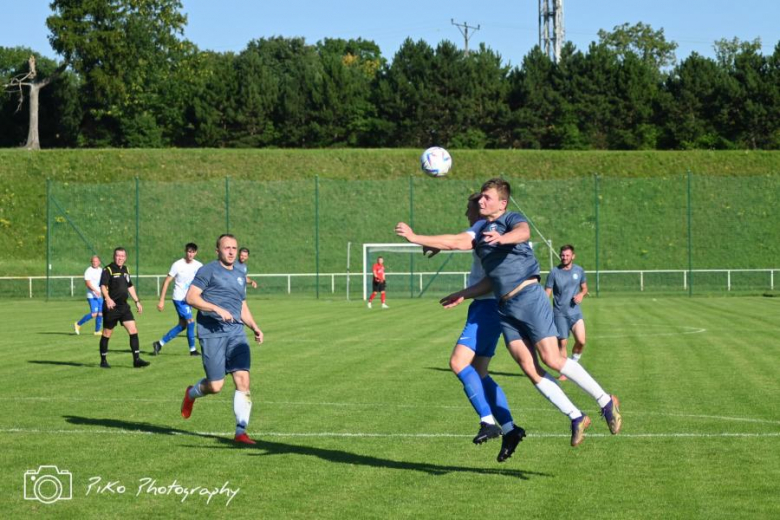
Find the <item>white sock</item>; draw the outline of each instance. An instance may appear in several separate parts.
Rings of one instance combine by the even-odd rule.
[[[573,353],[571,357],[571,359],[578,362],[580,359],[582,355],[581,353]]]
[[[536,389],[556,407],[564,414],[573,420],[582,416],[582,412],[573,404],[560,387],[552,376],[546,373],[544,377],[540,382],[535,385]]]
[[[611,396],[605,392],[595,380],[578,362],[571,359],[567,359],[564,364],[560,372],[591,396],[596,399],[600,407],[606,406],[611,401]]]
[[[160,346],[163,346],[167,343],[164,341],[165,340],[161,338],[158,342],[159,342]]]
[[[249,391],[243,392],[236,390],[234,396],[234,411],[236,419],[236,436],[245,433],[249,422],[252,404],[251,399],[251,395]]]
[[[496,422],[492,414],[488,416],[482,417],[480,419],[481,422],[488,424],[496,424]]]
[[[511,421],[501,425],[502,430],[502,434],[506,435],[507,433],[511,432],[514,428],[515,427],[513,422]]]
[[[191,399],[196,399],[205,396],[201,389],[201,385],[207,383],[207,379],[203,378],[190,388],[188,394]]]

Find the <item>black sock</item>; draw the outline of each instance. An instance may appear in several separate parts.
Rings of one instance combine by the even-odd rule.
[[[139,358],[140,349],[138,335],[137,333],[135,334],[130,334],[130,347],[132,351],[134,360],[140,359]]]
[[[101,336],[100,343],[100,350],[101,360],[105,362],[106,358],[108,350],[109,338],[105,337],[106,336]]]

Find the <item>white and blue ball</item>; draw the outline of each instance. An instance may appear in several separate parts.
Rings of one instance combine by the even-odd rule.
[[[452,159],[450,153],[442,147],[435,146],[427,149],[423,152],[420,158],[421,166],[423,172],[432,177],[441,177],[447,174],[450,170],[452,166]]]

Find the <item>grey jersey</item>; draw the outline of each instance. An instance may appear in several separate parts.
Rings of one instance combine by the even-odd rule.
[[[229,311],[234,318],[235,322],[225,322],[216,313],[199,311],[197,316],[198,334],[200,339],[243,333],[243,324],[241,320],[242,305],[245,298],[245,281],[244,272],[239,269],[227,269],[217,259],[199,269],[194,278],[191,285],[202,289],[201,297],[206,301]]]
[[[484,233],[490,231],[498,231],[502,236],[519,224],[528,221],[523,215],[513,212],[507,212],[494,221],[486,223],[475,236],[474,249],[481,262],[486,274],[491,280],[495,296],[499,298],[512,290],[525,280],[540,276],[540,267],[528,242],[518,244],[496,245],[486,244]]]
[[[581,310],[579,305],[574,303],[573,299],[576,294],[580,292],[581,284],[586,282],[586,277],[584,269],[578,265],[572,264],[570,269],[564,269],[559,266],[552,269],[548,276],[545,284],[545,288],[553,290],[553,305],[555,314],[564,315],[573,315],[580,314]]]

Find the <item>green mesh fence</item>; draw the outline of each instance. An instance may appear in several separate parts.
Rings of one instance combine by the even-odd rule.
[[[46,208],[48,279],[0,280],[0,296],[83,297],[82,274],[93,253],[109,263],[114,246],[128,249],[128,265],[141,294],[156,293],[171,263],[182,256],[184,244],[193,241],[200,246],[199,260],[213,260],[215,238],[226,231],[236,235],[240,245],[251,249],[249,268],[261,287],[249,294],[362,298],[362,243],[400,243],[393,230],[396,222],[405,221],[422,234],[453,233],[467,228],[465,213],[467,195],[479,189],[479,181],[415,177],[391,180],[353,181],[312,178],[306,181],[255,181],[224,179],[183,182],[147,182],[134,179],[112,184],[49,183]],[[566,180],[533,180],[508,177],[514,192],[508,209],[523,212],[532,222],[532,241],[543,272],[556,264],[559,247],[567,242],[576,246],[576,262],[585,268],[592,294],[643,293],[657,294],[754,293],[776,291],[778,271],[780,214],[774,207],[780,191],[780,176],[743,177],[708,177],[683,174],[669,177],[639,178],[586,177]],[[390,297],[439,296],[461,288],[472,258],[468,255],[440,256],[430,259],[408,253],[385,255]]]

